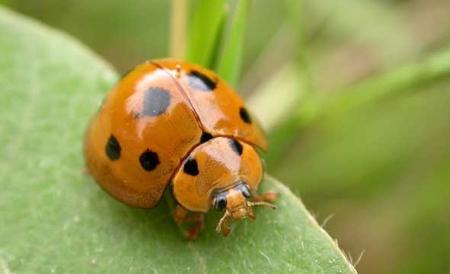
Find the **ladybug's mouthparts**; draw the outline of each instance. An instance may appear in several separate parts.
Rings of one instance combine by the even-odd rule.
[[[230,230],[228,223],[228,222],[230,218],[235,219],[243,219],[248,217],[249,218],[253,220],[255,219],[255,216],[251,208],[255,206],[266,206],[276,210],[276,206],[270,203],[262,201],[255,202],[247,201],[246,203],[247,207],[240,207],[235,210],[231,212],[227,209],[222,217],[218,223],[216,227],[216,230],[219,234],[221,231],[225,237],[229,234]]]

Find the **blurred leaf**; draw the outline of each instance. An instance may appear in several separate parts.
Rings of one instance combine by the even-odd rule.
[[[415,39],[413,31],[406,22],[406,18],[405,9],[399,8],[388,1],[348,0],[332,1],[334,0],[322,0],[318,1],[312,0],[305,0],[306,4],[311,14],[309,19],[322,21],[325,26],[322,31],[329,37],[341,40],[347,37],[358,43],[366,45],[376,50],[375,54],[377,54],[381,59],[384,64],[394,64],[418,52],[421,46]],[[335,43],[328,43],[335,48]],[[312,21],[309,25],[316,25]],[[323,43],[323,40],[319,40],[319,43]]]
[[[253,93],[249,100],[249,106],[260,120],[265,130],[269,133],[276,128],[283,138],[296,137],[296,134],[289,134],[289,131],[280,131],[280,124],[286,125],[285,121],[292,119],[293,115],[302,105],[303,101],[311,96],[312,90],[311,76],[308,59],[308,50],[305,41],[304,27],[305,29],[303,0],[284,0],[283,3],[288,19],[288,25],[290,29],[290,35],[289,39],[293,40],[295,49],[294,54],[289,60],[289,62],[266,76],[265,81],[261,83],[257,91]]]
[[[230,0],[195,0],[192,7],[191,20],[189,23],[190,28],[188,31],[188,37],[187,60],[191,61],[209,68],[213,68],[218,54],[220,40],[222,36],[228,13],[228,7],[226,4]]]
[[[282,164],[272,172],[290,185],[294,192],[301,192],[307,204],[322,216],[333,214],[337,216],[327,227],[332,234],[338,236],[341,245],[354,255],[366,249],[366,254],[358,268],[363,273],[445,273],[450,255],[449,218],[443,217],[448,215],[450,186],[450,128],[449,124],[450,110],[450,78],[436,83],[412,88],[406,93],[397,93],[375,102],[346,111],[339,115],[328,115],[317,120],[303,131],[302,137],[291,147],[287,155],[279,160]]]
[[[435,14],[430,7],[442,5],[438,2],[406,1],[402,3],[389,1],[357,0],[348,0],[336,1],[322,0],[320,1],[306,1],[309,14],[308,20],[311,55],[311,70],[313,74],[313,85],[320,90],[334,90],[338,88],[344,88],[356,82],[380,72],[411,61],[412,58],[422,57],[432,49],[440,47],[446,37],[442,34],[445,29],[446,15]],[[444,4],[443,10],[447,9]]]
[[[15,10],[46,23],[76,37],[105,58],[117,68],[119,72],[124,73],[144,60],[164,57],[168,55],[169,29],[169,1],[154,0],[134,1],[127,4],[122,0],[96,1],[80,1],[70,0],[66,1],[50,0],[31,1],[27,0],[9,0],[9,6]]]
[[[290,63],[281,68],[275,73],[266,79],[259,88],[247,101],[248,106],[259,120],[266,131],[269,132],[279,124],[287,119],[289,119],[292,112],[296,110],[300,101],[305,97],[298,78],[297,64]]]
[[[277,174],[289,182],[295,182],[301,179],[303,190],[311,194],[323,196],[349,191],[363,195],[370,195],[373,191],[387,186],[390,181],[401,173],[405,172],[405,168],[419,156],[422,148],[439,149],[432,146],[439,144],[438,139],[447,137],[448,124],[450,97],[447,87],[436,84],[422,89],[412,88],[408,94],[393,94],[381,101],[374,101],[370,104],[366,104],[341,113],[335,111],[321,117],[303,131],[302,141],[289,148],[289,153],[278,161],[285,163],[276,168]]]
[[[362,82],[342,91],[328,92],[314,96],[310,96],[299,108],[296,114],[286,120],[271,132],[270,137],[271,143],[274,148],[268,155],[267,160],[270,167],[272,163],[278,162],[280,157],[289,149],[300,132],[318,118],[326,115],[331,116],[345,113],[347,111],[381,99],[393,94],[412,91],[414,87],[427,84],[450,76],[450,50],[445,50],[429,57],[424,60],[415,62],[392,70],[373,78]]]
[[[263,184],[263,190],[274,190],[280,193],[277,211],[258,210],[258,219],[253,223],[242,222],[236,225],[232,235],[225,239],[213,231],[219,214],[209,214],[205,229],[197,242],[186,242],[174,224],[165,201],[153,210],[134,209],[111,199],[83,172],[82,142],[84,130],[89,118],[117,77],[110,67],[71,38],[0,8],[0,50],[3,54],[0,60],[0,85],[3,93],[0,110],[1,117],[0,130],[1,177],[0,208],[0,265],[3,272],[64,273],[110,273],[145,272],[180,273],[219,272],[337,273],[356,273],[334,242],[314,220],[297,197],[281,184],[267,176]]]
[[[371,79],[366,80],[338,93],[342,93],[345,95],[338,97],[338,101],[333,103],[335,110],[344,111],[353,107],[362,105],[369,102],[380,99],[387,95],[394,93],[414,91],[414,88],[426,85],[450,77],[450,48],[439,52],[437,52],[422,60],[392,70]]]
[[[406,196],[400,197],[405,203],[398,203],[394,206],[400,205],[399,209],[406,213],[400,219],[401,226],[397,234],[392,237],[398,237],[399,249],[396,255],[400,263],[395,268],[395,272],[400,273],[447,273],[450,269],[450,265],[447,258],[450,258],[450,218],[447,218],[450,207],[450,200],[449,198],[450,190],[450,144],[448,140],[450,137],[450,127],[447,127],[446,135],[447,139],[440,138],[441,143],[435,146],[435,150],[428,153],[431,157],[425,157],[421,163],[425,167],[423,172],[412,172],[411,180],[405,182],[404,188],[410,189]],[[431,252],[420,252],[421,248],[425,248]],[[450,91],[450,82],[447,82],[446,88]],[[385,216],[391,216],[387,212],[383,212]]]
[[[280,157],[269,165],[271,172],[289,184],[295,193],[302,193],[306,203],[322,216],[333,214],[337,217],[327,227],[332,235],[337,235],[342,245],[354,255],[365,249],[366,253],[358,269],[363,273],[445,273],[448,269],[448,259],[450,255],[450,238],[446,232],[450,230],[450,223],[447,217],[450,206],[449,192],[450,150],[450,51],[446,50],[433,55],[425,60],[408,65],[359,84],[335,97],[326,104],[316,104],[317,114],[309,119],[305,116],[301,127],[292,124],[282,128],[290,133],[281,132],[289,136],[297,130],[302,131],[285,149]],[[279,146],[271,146],[275,151]],[[304,110],[304,114],[313,113]],[[279,132],[274,130],[277,137]]]
[[[237,6],[233,8],[233,12],[230,16],[224,39],[222,41],[222,48],[216,68],[216,70],[226,81],[235,86],[237,84],[241,71],[243,55],[243,46],[248,16],[251,4],[251,0],[240,0],[234,3]]]

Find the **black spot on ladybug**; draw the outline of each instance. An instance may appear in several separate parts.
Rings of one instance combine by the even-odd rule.
[[[198,71],[192,70],[187,74],[189,78],[189,84],[191,88],[195,90],[208,91],[213,91],[216,87],[216,82],[211,79],[207,76]]]
[[[145,91],[144,95],[142,115],[147,116],[157,116],[165,112],[170,104],[170,92],[162,88],[156,87],[151,87]]]
[[[151,171],[155,169],[159,164],[160,162],[157,153],[147,149],[147,150],[140,155],[139,160],[140,163],[143,169],[147,171]]]
[[[183,169],[184,173],[185,173],[192,176],[197,176],[199,173],[197,161],[193,158],[188,158],[185,163],[183,167]]]
[[[243,107],[242,106],[239,110],[240,118],[246,123],[250,124],[252,122],[249,114],[247,110]]]
[[[105,152],[108,157],[111,161],[114,161],[119,159],[121,155],[121,147],[118,141],[115,137],[114,135],[111,135],[108,140],[105,147]]]
[[[236,152],[239,156],[242,155],[243,150],[243,146],[237,141],[232,139],[229,142],[230,146],[234,152]]]
[[[204,143],[213,138],[214,137],[210,134],[206,132],[203,132],[200,139],[200,143]]]

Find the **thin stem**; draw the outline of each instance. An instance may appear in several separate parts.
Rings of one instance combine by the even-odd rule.
[[[187,4],[187,0],[172,0],[170,24],[171,29],[170,34],[170,50],[169,55],[174,58],[184,58],[186,43],[186,22]]]

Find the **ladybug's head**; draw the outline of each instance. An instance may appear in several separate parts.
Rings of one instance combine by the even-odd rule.
[[[275,206],[269,203],[261,201],[252,201],[252,194],[250,189],[248,185],[244,182],[240,181],[234,185],[234,187],[225,190],[217,191],[214,195],[212,203],[215,208],[219,210],[225,210],[225,214],[223,216],[220,220],[216,228],[217,232],[221,232],[226,236],[229,234],[230,230],[228,223],[229,219],[237,220],[241,220],[249,217],[252,221],[256,218],[254,213],[252,207],[257,206],[267,206],[275,209]]]

